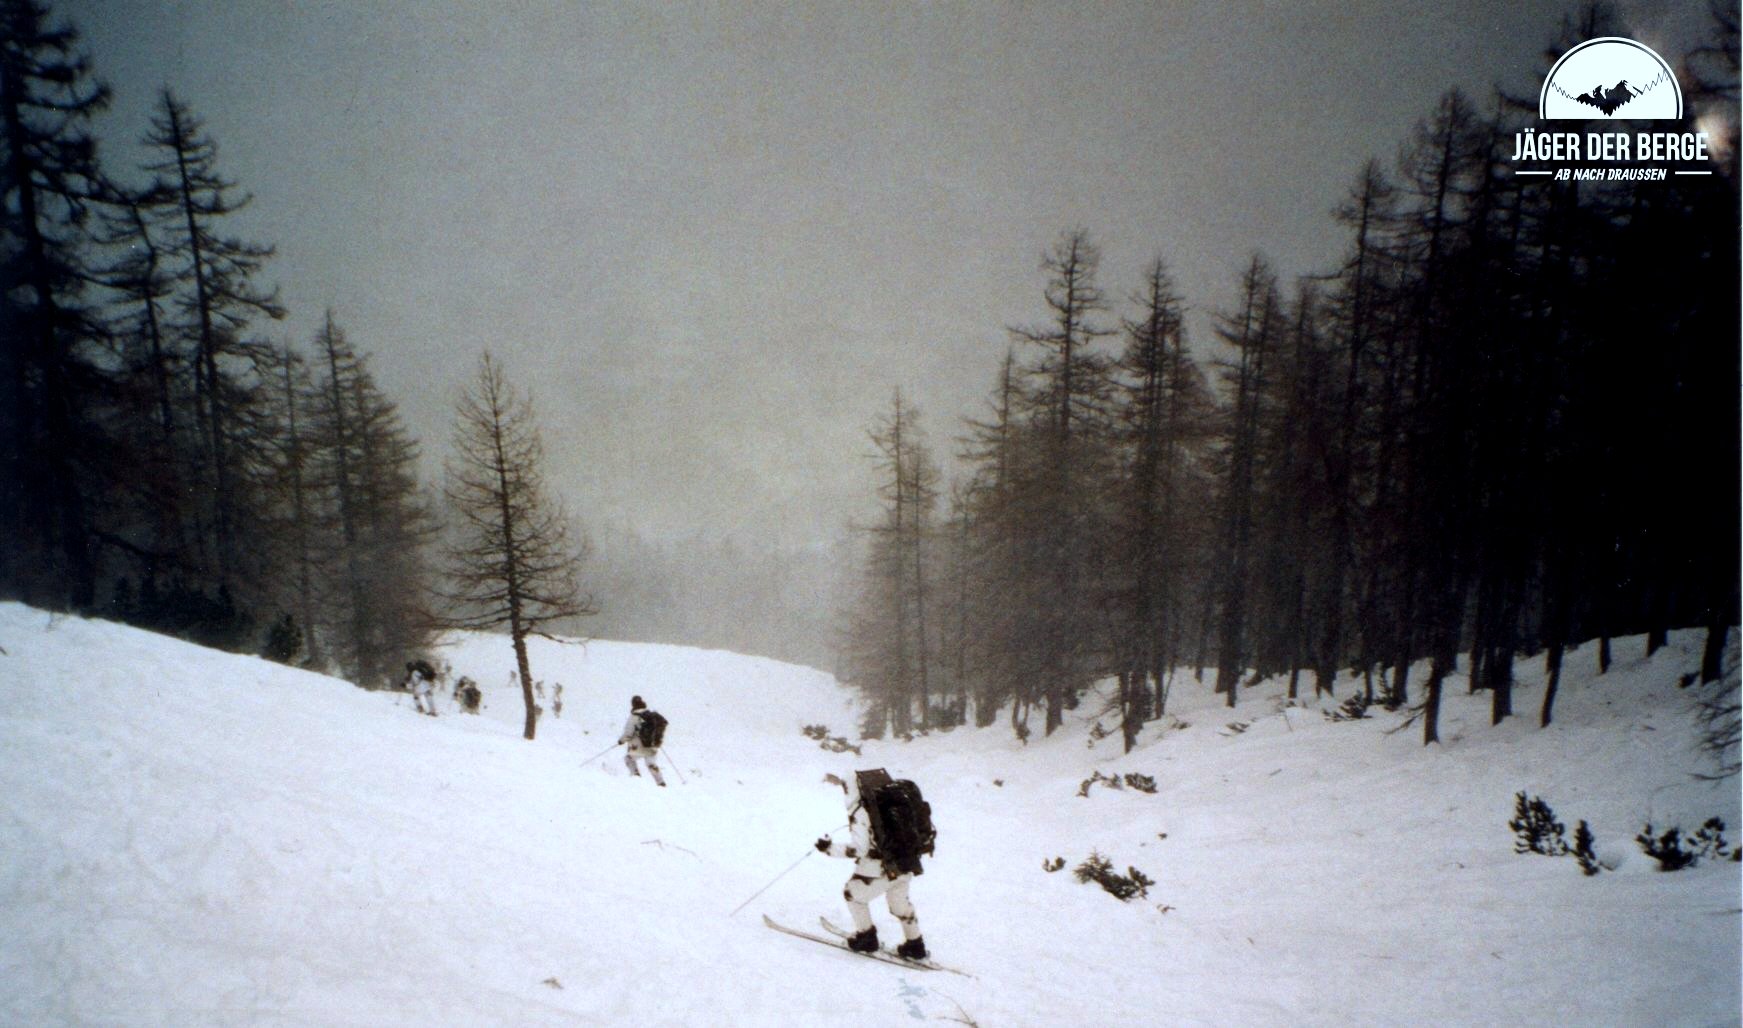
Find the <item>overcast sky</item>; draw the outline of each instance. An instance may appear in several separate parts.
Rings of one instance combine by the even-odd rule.
[[[980,414],[1011,326],[1042,321],[1040,256],[1063,229],[1084,226],[1103,249],[1102,286],[1115,298],[1134,293],[1143,264],[1158,254],[1171,264],[1189,305],[1201,312],[1229,303],[1238,267],[1259,248],[1288,276],[1327,268],[1344,242],[1328,215],[1369,155],[1390,159],[1414,122],[1452,85],[1482,97],[1495,81],[1535,91],[1546,69],[1540,56],[1570,5],[1534,2],[1021,4],[594,4],[518,1],[345,2],[82,0],[54,5],[74,22],[116,101],[102,124],[109,167],[122,172],[164,84],[202,116],[220,148],[220,169],[256,196],[233,230],[279,248],[263,281],[279,285],[291,316],[266,332],[305,346],[329,305],[401,407],[434,475],[449,438],[453,395],[489,347],[539,406],[553,487],[575,511],[671,540],[695,533],[793,545],[824,541],[872,505],[868,429],[898,385],[918,406],[940,457],[953,449],[963,416]],[[1706,6],[1699,0],[1649,0],[1621,6],[1627,32],[1676,60]]]

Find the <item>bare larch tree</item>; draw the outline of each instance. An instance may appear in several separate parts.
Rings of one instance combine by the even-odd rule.
[[[459,398],[453,453],[446,465],[445,495],[456,520],[456,530],[447,551],[446,583],[440,594],[451,606],[439,620],[447,628],[481,630],[507,626],[513,646],[526,713],[524,738],[535,737],[536,713],[526,639],[549,623],[596,614],[597,608],[578,586],[582,551],[570,541],[567,517],[547,498],[542,477],[543,450],[530,399],[509,384],[499,363],[486,352],[473,382]]]

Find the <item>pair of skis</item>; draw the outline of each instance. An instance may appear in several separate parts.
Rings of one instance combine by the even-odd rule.
[[[917,970],[943,971],[967,977],[975,977],[965,972],[947,967],[929,959],[913,960],[899,956],[892,950],[886,948],[870,952],[855,951],[848,948],[846,941],[851,934],[825,918],[819,917],[821,926],[827,935],[815,934],[780,924],[765,914],[763,920],[766,926],[780,932],[869,958]]]

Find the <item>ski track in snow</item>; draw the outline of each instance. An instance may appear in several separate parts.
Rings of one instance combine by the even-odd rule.
[[[562,717],[547,713],[529,744],[505,639],[465,635],[438,655],[483,688],[484,714],[416,715],[409,698],[116,626],[0,605],[0,1024],[529,1025],[859,1025],[970,1017],[980,1025],[1721,1024],[1739,1023],[1739,864],[1718,861],[1663,875],[1632,841],[1645,822],[1691,830],[1716,815],[1740,838],[1738,781],[1704,782],[1681,673],[1698,665],[1700,634],[1682,633],[1649,661],[1638,638],[1616,642],[1617,665],[1598,678],[1591,645],[1570,653],[1554,726],[1537,729],[1541,663],[1521,663],[1514,719],[1489,727],[1487,698],[1449,680],[1438,747],[1423,749],[1418,726],[1388,736],[1400,715],[1332,725],[1311,701],[1285,708],[1278,682],[1248,690],[1233,711],[1185,674],[1132,755],[1090,733],[1091,696],[1053,737],[1018,744],[1005,722],[833,755],[799,732],[808,723],[852,736],[855,711],[826,673],[723,652],[620,643],[531,643],[535,678],[564,685]],[[930,949],[974,981],[839,956],[763,928],[759,913],[796,926],[845,917],[839,893],[851,864],[807,851],[847,818],[823,774],[873,765],[921,783],[939,826],[938,852],[912,890]],[[1572,859],[1513,854],[1509,820],[1516,791],[1544,797],[1568,829],[1587,819],[1615,872],[1585,879]],[[582,765],[617,737],[633,693],[670,718],[664,791],[628,774],[618,749]],[[1156,880],[1147,898],[1122,903],[1070,873],[1093,849]],[[1078,787],[1092,772],[1153,774],[1158,793]],[[735,918],[727,914],[795,861],[800,863]],[[881,902],[872,909],[889,941],[900,935]]]

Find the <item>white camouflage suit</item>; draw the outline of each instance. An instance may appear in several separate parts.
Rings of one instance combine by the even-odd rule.
[[[635,760],[641,758],[646,762],[648,770],[658,786],[664,787],[663,775],[655,762],[658,749],[644,747],[641,742],[639,733],[642,709],[634,709],[631,714],[618,741],[628,744],[624,759],[632,775],[641,775]]]
[[[417,711],[432,716],[437,715],[433,695],[435,679],[424,675],[413,665],[408,665],[407,680],[406,686],[414,697],[414,705]]]
[[[881,860],[870,856],[872,835],[870,815],[860,800],[856,776],[850,776],[844,785],[849,816],[849,842],[831,840],[824,852],[830,856],[856,860],[855,872],[847,882],[843,892],[856,933],[863,933],[874,926],[868,905],[880,895],[885,896],[889,911],[900,922],[905,940],[919,939],[922,935],[917,917],[909,898],[909,887],[914,875],[886,871]]]

